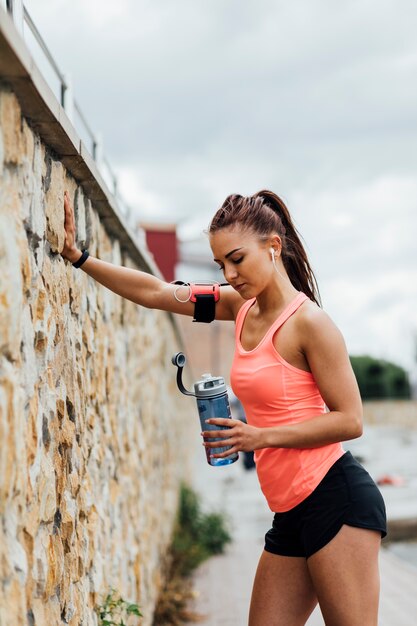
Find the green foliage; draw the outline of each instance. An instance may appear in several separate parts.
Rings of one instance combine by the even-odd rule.
[[[411,391],[409,379],[407,372],[401,367],[391,362],[365,355],[363,356],[351,356],[350,359],[359,387],[361,393],[362,399],[409,399],[411,396]]]
[[[225,545],[231,541],[224,514],[218,512],[202,513],[199,497],[188,485],[182,485],[180,492],[179,509],[171,548],[173,567],[181,576],[187,576],[201,563],[212,555],[223,553]]]
[[[154,616],[154,626],[180,626],[184,623],[204,621],[203,616],[197,614],[188,608],[189,603],[193,596],[190,575],[196,567],[212,555],[222,553],[226,545],[231,539],[224,515],[218,512],[204,513],[201,509],[200,498],[188,485],[181,485],[178,512],[169,557],[165,585],[159,597]]]
[[[99,626],[128,626],[128,624],[132,625],[132,621],[128,619],[132,616],[142,617],[138,604],[130,603],[122,599],[115,589],[112,589],[106,596],[102,605],[96,607],[96,612],[98,616],[98,622]]]

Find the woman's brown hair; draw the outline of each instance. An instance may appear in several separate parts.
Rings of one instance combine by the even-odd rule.
[[[276,232],[280,237],[282,244],[282,258],[284,266],[291,282],[296,289],[303,292],[321,307],[321,301],[317,282],[298,232],[294,225],[288,209],[282,200],[273,192],[266,190],[262,190],[251,196],[245,197],[235,194],[229,195],[213,217],[207,232],[212,233],[224,228],[239,224],[244,228],[250,229],[264,239]]]

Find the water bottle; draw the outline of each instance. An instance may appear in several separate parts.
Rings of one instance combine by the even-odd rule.
[[[212,418],[231,418],[231,414],[225,382],[223,377],[217,376],[213,376],[209,373],[203,374],[200,380],[194,383],[194,393],[187,391],[183,385],[182,380],[182,370],[185,364],[186,359],[184,354],[180,352],[172,357],[173,364],[177,366],[177,384],[179,389],[183,394],[196,397],[201,429],[202,431],[217,430],[228,430],[230,427],[211,424],[207,424],[206,420]],[[225,447],[205,448],[207,461],[212,466],[218,466],[229,465],[237,460],[239,457],[237,452],[225,458],[214,458],[209,455],[225,452],[232,446]],[[219,441],[223,438],[212,438],[205,441]]]

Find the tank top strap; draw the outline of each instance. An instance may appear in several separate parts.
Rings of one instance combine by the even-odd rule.
[[[256,298],[252,298],[244,303],[239,310],[236,317],[235,324],[235,333],[238,338],[241,336],[242,327],[247,313],[256,300]]]
[[[271,333],[274,334],[285,322],[301,305],[309,297],[302,292],[299,292],[297,296],[290,302],[277,318],[266,333],[265,338]],[[241,337],[243,323],[249,310],[256,301],[256,298],[252,298],[243,304],[239,310],[236,317],[235,333],[237,338]]]
[[[276,333],[276,332],[285,322],[301,305],[304,301],[308,299],[308,296],[302,292],[299,292],[297,296],[293,299],[281,313],[274,322],[271,326],[267,334],[272,335]]]

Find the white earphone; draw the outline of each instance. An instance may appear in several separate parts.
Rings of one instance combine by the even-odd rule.
[[[282,274],[279,270],[276,264],[275,257],[275,251],[273,247],[272,247],[268,250],[270,251],[272,263],[275,270],[279,275],[282,279],[288,281],[289,279],[282,275]]]

